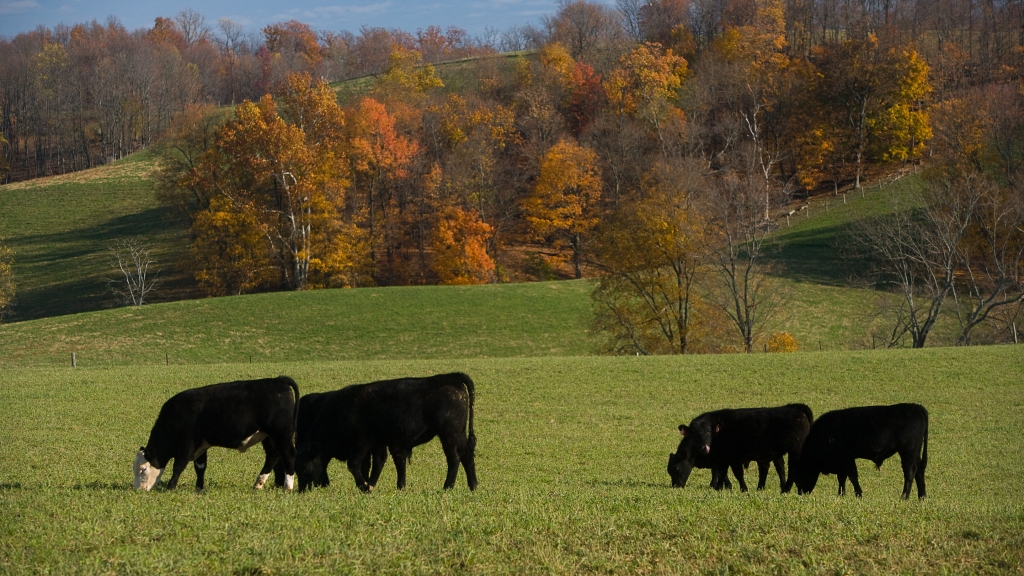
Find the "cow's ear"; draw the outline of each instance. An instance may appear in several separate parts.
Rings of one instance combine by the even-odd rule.
[[[680,424],[678,428],[680,432],[681,436],[686,437],[689,433],[689,429],[686,425],[682,424]]]
[[[715,433],[719,432],[721,427],[721,425],[720,424],[716,424],[715,429]]]

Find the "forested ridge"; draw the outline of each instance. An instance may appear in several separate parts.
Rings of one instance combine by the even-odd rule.
[[[998,338],[1015,338],[1021,299],[1021,212],[1018,173],[1024,153],[1024,107],[1019,79],[1024,56],[1024,7],[1018,3],[620,0],[614,8],[581,0],[561,2],[558,12],[539,23],[471,39],[461,30],[318,32],[296,21],[267,26],[259,37],[243,35],[239,26],[223,19],[214,30],[194,11],[158,19],[150,30],[126,31],[115,22],[38,30],[0,43],[0,94],[10,178],[82,169],[160,141],[159,191],[166,204],[190,217],[191,270],[201,291],[210,295],[341,286],[480,283],[554,276],[559,271],[601,278],[594,295],[597,327],[608,334],[610,351],[648,353],[751,349],[767,344],[771,322],[785,303],[773,288],[772,232],[811,195],[844,194],[881,175],[911,171],[923,173],[923,191],[895,214],[915,214],[905,223],[877,220],[851,233],[851,267],[888,290],[889,345],[922,345],[943,308],[955,310],[966,343],[974,327],[999,319]],[[433,67],[429,63],[513,51],[511,58],[471,58],[455,67]],[[330,86],[329,81],[362,76],[359,88]],[[235,104],[227,115],[215,105]]]

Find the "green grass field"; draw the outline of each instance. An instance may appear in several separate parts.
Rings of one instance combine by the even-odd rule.
[[[0,572],[11,574],[178,573],[268,574],[347,573],[679,573],[1019,573],[1024,567],[1024,506],[1019,489],[1024,427],[1024,356],[1017,347],[1000,347],[771,355],[400,360],[57,369],[5,368],[0,399]],[[243,455],[218,448],[210,452],[206,493],[195,495],[191,468],[178,491],[132,492],[130,458],[145,440],[162,401],[181,389],[229,379],[290,374],[307,393],[377,378],[464,370],[476,380],[479,490],[469,493],[462,473],[454,491],[442,493],[444,462],[436,441],[415,451],[406,492],[396,492],[390,463],[375,494],[360,494],[337,463],[332,465],[333,486],[304,495],[250,489],[263,458],[258,447]],[[726,406],[772,405],[804,401],[818,414],[841,406],[916,401],[930,409],[928,500],[900,502],[901,477],[897,458],[876,471],[862,460],[863,499],[835,497],[835,477],[824,477],[811,496],[710,491],[708,471],[696,471],[686,489],[670,489],[664,463],[679,439],[675,427],[704,410]]]

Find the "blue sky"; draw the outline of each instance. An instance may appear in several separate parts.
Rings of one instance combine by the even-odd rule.
[[[307,23],[317,30],[348,30],[357,34],[361,26],[397,28],[412,32],[429,25],[461,27],[473,35],[482,35],[488,26],[500,32],[512,25],[539,24],[541,17],[556,10],[557,0],[293,0],[289,2],[260,2],[236,0],[138,0],[131,2],[108,0],[0,0],[0,36],[12,37],[21,32],[29,31],[41,25],[51,28],[59,23],[72,24],[96,20],[102,22],[114,15],[127,29],[150,28],[158,15],[168,17],[189,8],[204,15],[211,27],[222,17],[243,25],[248,32],[257,32],[266,24],[294,19]]]

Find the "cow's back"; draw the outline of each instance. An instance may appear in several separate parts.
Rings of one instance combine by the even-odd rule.
[[[825,472],[851,457],[878,461],[883,460],[921,439],[927,426],[927,411],[923,406],[916,404],[898,404],[889,406],[871,406],[848,408],[825,413],[813,423],[805,445],[805,451],[809,457],[821,463]]]

